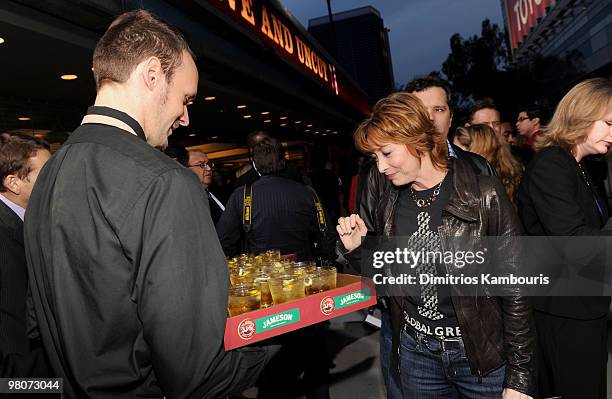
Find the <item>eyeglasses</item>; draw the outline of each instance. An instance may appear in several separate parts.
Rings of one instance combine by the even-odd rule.
[[[529,120],[531,118],[527,117],[519,117],[518,119],[517,117],[517,122],[521,122],[525,120]]]
[[[212,170],[214,167],[215,166],[213,162],[209,160],[205,162],[201,161],[203,162],[194,163],[196,164],[186,165],[189,167],[198,167],[204,169],[206,169],[207,168]]]

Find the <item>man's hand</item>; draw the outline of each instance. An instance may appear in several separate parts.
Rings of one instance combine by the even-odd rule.
[[[530,396],[522,393],[515,390],[509,388],[505,388],[503,391],[502,395],[502,399],[534,399]]]
[[[362,239],[368,231],[362,219],[357,214],[353,214],[348,217],[342,217],[338,219],[338,224],[336,229],[344,246],[349,252],[360,246]]]

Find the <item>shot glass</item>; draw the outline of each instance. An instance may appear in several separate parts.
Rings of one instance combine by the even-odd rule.
[[[248,263],[246,264],[240,264],[233,268],[230,268],[230,282],[232,286],[235,286],[241,284],[253,283],[256,276],[257,271],[253,265]]]
[[[305,278],[305,292],[307,296],[336,288],[337,284],[337,270],[333,267],[317,267],[316,269],[308,273]]]
[[[240,284],[229,288],[228,312],[230,317],[256,310],[260,308],[261,294],[258,285],[252,284]]]
[[[269,284],[270,276],[265,273],[259,273],[255,279],[255,283],[259,285],[260,293],[261,291],[261,295],[260,308],[266,308],[274,305],[271,293]]]
[[[294,274],[285,274],[271,277],[268,282],[274,304],[276,305],[296,299],[305,297],[304,278],[305,277]]]

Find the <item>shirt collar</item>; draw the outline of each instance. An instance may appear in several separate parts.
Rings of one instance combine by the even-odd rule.
[[[448,150],[450,158],[451,157],[457,158],[457,156],[449,141],[447,139]]]
[[[141,125],[136,120],[126,113],[109,107],[103,106],[92,106],[88,108],[87,115],[100,115],[118,120],[123,123],[130,127],[135,134],[140,138],[146,142],[146,137],[143,129]]]
[[[24,221],[25,209],[26,208],[24,208],[5,197],[4,195],[0,194],[0,200],[5,204],[23,221]]]

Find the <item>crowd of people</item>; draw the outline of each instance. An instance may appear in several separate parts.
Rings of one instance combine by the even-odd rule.
[[[225,352],[223,345],[229,283],[226,257],[277,249],[301,259],[335,264],[348,273],[364,273],[364,239],[370,235],[382,242],[401,235],[431,251],[447,247],[449,238],[463,237],[461,251],[476,250],[482,237],[561,236],[609,236],[607,197],[584,164],[588,157],[606,155],[612,143],[612,81],[600,77],[576,84],[558,104],[549,122],[542,109],[527,106],[516,115],[517,136],[489,98],[476,102],[465,124],[452,132],[453,112],[450,87],[438,77],[419,78],[377,103],[353,134],[356,148],[362,153],[354,178],[346,182],[347,194],[341,202],[337,176],[322,162],[316,173],[307,174],[286,158],[280,140],[261,130],[247,136],[250,162],[231,186],[204,152],[167,145],[173,129],[190,124],[187,106],[197,94],[198,72],[190,46],[177,30],[147,11],[138,10],[119,15],[100,39],[92,56],[97,95],[79,127],[52,157],[45,141],[17,134],[0,134],[0,377],[60,377],[67,398],[227,398],[258,385],[260,398],[288,397],[303,372],[307,398],[329,398],[329,369],[332,362],[325,349],[326,324],[315,325],[270,341]],[[381,295],[380,361],[388,398],[606,398],[608,296],[574,297],[527,297],[518,287],[508,287],[501,296],[452,286],[424,284],[419,295]],[[516,272],[521,269],[518,244],[511,239],[497,249],[503,271]],[[460,271],[451,264],[421,262],[421,272],[455,274]]]

